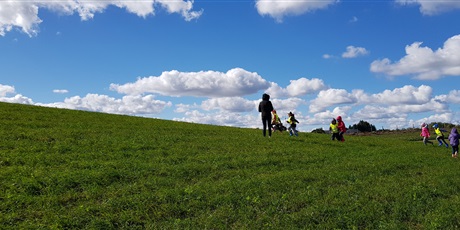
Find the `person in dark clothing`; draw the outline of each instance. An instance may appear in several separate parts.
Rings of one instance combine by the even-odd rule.
[[[265,138],[267,129],[268,127],[268,132],[270,138],[272,133],[271,124],[271,119],[272,121],[271,115],[271,111],[274,110],[273,106],[270,100],[269,101],[270,97],[268,94],[264,93],[262,96],[262,100],[259,104],[259,106],[258,110],[261,114],[262,121],[263,125],[263,135]]]

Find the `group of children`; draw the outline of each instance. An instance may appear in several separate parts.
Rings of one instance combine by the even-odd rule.
[[[331,133],[331,140],[337,140],[343,142],[345,141],[343,135],[347,130],[347,129],[340,115],[335,119],[333,118],[330,124],[329,130]],[[452,148],[452,157],[457,158],[459,149],[459,140],[460,136],[456,128],[454,127],[448,137],[448,139]],[[282,124],[281,120],[278,115],[274,108],[271,112],[272,117],[271,126],[273,131],[285,131],[286,129]],[[289,112],[287,122],[290,125],[288,129],[290,136],[298,136],[298,132],[296,128],[296,124],[300,122],[295,118],[295,115],[291,112]],[[440,146],[445,146],[447,149],[449,146],[445,139],[443,132],[448,132],[445,130],[440,128],[437,124],[432,125],[437,136],[436,139]],[[421,126],[421,134],[419,135],[423,137],[423,142],[426,146],[428,142],[434,145],[434,143],[429,140],[430,134],[427,123],[423,123]]]
[[[457,158],[459,149],[459,140],[460,136],[456,128],[452,128],[451,132],[448,137],[448,139],[452,148],[452,157]],[[436,140],[437,140],[439,144],[438,146],[443,146],[444,144],[447,149],[449,146],[445,139],[443,132],[447,132],[446,130],[442,129],[439,128],[438,124],[434,124],[433,127],[436,134],[437,135]],[[427,123],[422,123],[421,128],[421,132],[420,136],[424,137],[423,138],[423,142],[426,146],[428,142],[434,145],[434,143],[433,142],[429,140],[430,134]]]
[[[343,136],[343,135],[347,130],[347,129],[344,122],[343,121],[341,116],[338,116],[337,119],[332,119],[329,130],[332,133],[331,140],[335,140],[336,139],[339,141],[344,142],[345,140]],[[288,115],[287,123],[289,124],[289,128],[287,129],[289,132],[290,136],[298,136],[298,132],[296,128],[296,124],[300,122],[295,118],[295,115],[291,112],[289,112]],[[273,131],[285,131],[286,129],[282,124],[281,120],[278,115],[275,109],[272,112],[272,127]]]
[[[335,140],[336,139],[339,141],[344,142],[345,140],[343,136],[343,135],[347,130],[347,129],[344,122],[343,121],[341,116],[338,116],[337,119],[335,119],[333,118],[330,124],[329,130],[332,134],[331,136],[331,140]]]
[[[269,95],[264,93],[258,109],[262,116],[263,128],[263,135],[266,136],[266,131],[268,127],[269,138],[271,136],[272,130],[274,131],[278,130],[281,131],[285,131],[286,129],[282,124],[281,120],[274,109],[271,103]],[[333,140],[337,139],[338,141],[345,142],[343,135],[347,130],[347,129],[340,115],[336,119],[332,119],[329,130],[332,132],[331,139]],[[451,132],[448,138],[450,142],[452,149],[452,157],[457,158],[458,153],[459,149],[459,140],[460,136],[455,126],[451,131]],[[298,136],[298,132],[296,128],[296,124],[300,122],[295,118],[295,115],[291,112],[289,112],[287,121],[290,125],[288,129],[290,136]],[[439,128],[438,124],[434,124],[433,127],[437,136],[436,139],[441,147],[444,145],[447,149],[449,146],[445,139],[443,132],[447,132],[448,131]],[[427,124],[423,123],[421,127],[423,132],[419,135],[423,137],[423,142],[425,145],[430,142],[434,146],[433,142],[429,141],[430,133]]]
[[[287,129],[283,126],[279,117],[274,109],[272,104],[270,100],[270,96],[265,93],[262,96],[262,100],[259,104],[258,110],[261,114],[262,121],[263,125],[263,135],[265,138],[267,129],[268,129],[268,135],[270,139],[272,132],[277,130],[281,131],[285,131]],[[289,117],[287,121],[291,126],[288,128],[290,136],[298,136],[298,132],[296,129],[296,124],[300,122],[295,119],[295,115],[290,111],[288,114]]]
[[[290,125],[288,129],[290,136],[298,136],[298,132],[296,128],[296,124],[300,122],[295,118],[295,115],[291,112],[289,112],[288,115],[287,123]],[[272,112],[272,127],[273,131],[279,130],[280,131],[285,131],[286,129],[282,124],[281,120],[278,115],[275,109]]]

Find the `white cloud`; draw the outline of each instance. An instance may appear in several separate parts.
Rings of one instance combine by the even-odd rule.
[[[101,13],[108,7],[112,5],[117,7],[126,9],[129,12],[144,18],[149,15],[155,15],[154,6],[157,5],[166,9],[168,13],[177,13],[182,15],[187,22],[201,16],[202,11],[192,11],[194,0],[187,1],[177,0],[178,1],[160,0],[155,0],[133,1],[126,0],[88,1],[71,0],[53,1],[30,0],[28,1],[0,1],[0,36],[3,36],[13,28],[17,27],[30,36],[35,36],[38,32],[38,26],[42,21],[38,15],[39,8],[45,8],[60,14],[69,15],[78,13],[82,20],[88,20],[93,18],[96,13]]]
[[[278,113],[283,112],[296,111],[296,109],[303,105],[307,102],[300,98],[288,98],[286,99],[273,99],[272,102],[274,109],[278,111]],[[259,103],[258,101],[257,104]]]
[[[42,21],[38,16],[38,6],[35,4],[31,4],[27,2],[13,1],[0,1],[0,36],[5,36],[6,32],[11,31],[13,27],[18,27],[22,29],[22,31],[30,36],[36,35],[38,31],[36,27]]]
[[[423,119],[424,120],[419,120],[418,124],[419,123],[426,122],[426,123],[437,122],[450,123],[453,119],[453,113],[441,113],[437,114],[434,114],[428,117]]]
[[[398,62],[392,63],[389,59],[377,60],[371,63],[370,71],[377,73],[383,73],[390,76],[415,75],[415,79],[426,80],[435,80],[445,76],[460,76],[460,35],[457,35],[450,38],[444,43],[444,47],[440,48],[435,51],[427,47],[420,47],[422,43],[420,42],[416,42],[409,46],[406,46],[406,56],[399,60]]]
[[[139,96],[125,96],[120,99],[113,98],[106,95],[88,94],[84,97],[76,96],[70,98],[66,98],[64,102],[47,104],[36,104],[38,105],[52,107],[81,110],[85,110],[108,113],[119,114],[139,115],[140,114],[157,114],[163,111],[166,107],[170,107],[173,103],[157,100],[155,100],[153,95]]]
[[[181,1],[161,0],[157,0],[156,3],[160,3],[162,7],[166,8],[169,13],[179,13],[183,16],[186,21],[190,21],[192,20],[200,17],[203,11],[204,10],[196,11],[192,11],[194,0],[188,1]]]
[[[354,117],[360,117],[363,119],[378,119],[404,116],[408,113],[417,113],[433,111],[446,111],[448,107],[444,101],[447,100],[447,96],[436,98],[432,98],[432,88],[424,85],[417,87],[408,85],[401,88],[397,88],[392,90],[384,90],[383,92],[375,94],[368,94],[357,88],[350,93],[343,89],[330,89],[322,91],[318,94],[316,98],[310,101],[309,112],[316,114],[330,114],[327,108],[332,106],[343,105],[352,105],[356,107],[362,105],[366,106],[359,110]],[[449,100],[455,97],[455,92],[453,92]]]
[[[216,109],[220,109],[224,111],[233,112],[248,112],[252,111],[256,109],[256,104],[254,101],[250,101],[240,97],[226,97],[224,98],[214,98],[203,101],[201,106],[203,109],[208,111]]]
[[[156,93],[169,96],[185,96],[208,97],[234,97],[252,94],[268,88],[270,84],[256,73],[252,73],[240,68],[234,68],[225,73],[213,71],[187,72],[180,72],[175,70],[167,72],[163,72],[159,77],[152,76],[139,79],[135,82],[122,85],[115,84],[111,84],[110,88],[120,93],[131,94]]]
[[[191,104],[193,105],[180,103],[175,105],[176,109],[175,108],[174,112],[179,113],[185,113],[192,110],[198,109],[202,106],[195,104],[197,103]]]
[[[312,100],[310,106],[309,105],[309,110],[311,113],[315,113],[323,111],[328,107],[335,105],[344,104],[352,104],[357,102],[357,98],[352,94],[343,89],[328,89],[319,92],[316,98]]]
[[[328,110],[321,112],[315,113],[314,115],[314,119],[316,120],[320,120],[324,121],[324,119],[325,119],[329,121],[333,119],[331,118],[335,118],[338,116],[346,117],[349,112],[352,108],[351,106],[345,106],[341,107],[335,107],[332,111]]]
[[[255,128],[261,126],[261,122],[260,117],[253,115],[249,114],[231,113],[221,111],[214,113],[203,113],[196,110],[186,112],[184,117],[180,118],[175,118],[172,120],[179,121],[190,122],[195,123],[208,124],[226,126],[242,127]]]
[[[5,85],[0,84],[0,97],[4,97],[8,94],[16,93],[15,92],[15,88],[13,86]]]
[[[460,9],[460,2],[458,1],[437,1],[431,0],[433,1],[419,0],[396,0],[396,4],[397,3],[404,5],[415,4],[420,5],[420,10],[422,14],[427,15],[436,15],[445,12],[457,9]]]
[[[346,49],[346,50],[342,55],[343,58],[355,58],[361,56],[363,56],[369,54],[369,51],[362,47],[348,46]]]
[[[359,110],[355,113],[354,117],[358,117],[361,119],[375,119],[398,118],[405,117],[409,114],[417,113],[430,112],[434,112],[443,113],[447,111],[448,107],[447,105],[433,99],[423,104],[411,104],[389,105],[391,106],[385,105],[378,106],[372,105],[367,105],[363,108]]]
[[[362,108],[354,113],[353,116],[354,118],[359,120],[380,119],[384,119],[405,117],[406,113],[395,111],[394,108],[398,108],[397,107],[393,107],[393,109],[390,109],[388,107],[384,106],[367,105]]]
[[[54,92],[52,93],[64,94],[70,92],[68,90],[64,89],[56,89],[52,91]]]
[[[306,116],[302,117],[303,121],[300,125],[304,126],[308,126],[315,127],[312,129],[318,128],[318,126],[324,126],[327,130],[332,119],[333,118],[335,118],[340,115],[346,123],[350,120],[349,115],[348,117],[349,112],[354,108],[350,106],[338,106],[340,107],[335,107],[332,111],[330,110],[323,111],[321,112],[315,113],[311,116]],[[307,127],[302,127],[302,130],[307,130]]]
[[[11,103],[28,104],[34,104],[33,100],[20,94],[16,94],[15,89],[13,86],[5,85],[0,84],[0,101],[5,102]],[[14,96],[10,97],[8,97],[6,96],[10,94],[15,94]]]
[[[286,88],[288,95],[293,97],[300,96],[301,96],[314,93],[326,88],[325,84],[324,83],[321,79],[315,78],[311,79],[301,78],[297,80],[291,80],[289,85]]]
[[[270,95],[271,98],[278,98],[287,97],[287,90],[283,88],[276,83],[274,82],[270,82],[270,86],[265,92]]]
[[[343,58],[356,58],[362,56],[368,55],[370,53],[366,48],[360,47],[351,46],[347,46],[346,49],[345,53],[344,51],[340,56],[336,56],[329,54],[325,54],[321,56],[325,59],[327,59],[336,58],[341,56]]]
[[[450,94],[444,95],[439,95],[435,97],[435,100],[437,100],[441,102],[447,103],[460,104],[460,90],[453,90],[448,93]]]
[[[16,94],[15,96],[11,97],[0,97],[0,101],[5,102],[12,103],[27,104],[32,105],[34,104],[33,100],[20,94]]]
[[[296,80],[290,80],[290,84],[284,89],[275,83],[269,83],[271,84],[270,88],[265,91],[273,98],[278,97],[293,97],[302,96],[315,93],[323,89],[327,88],[322,80],[317,78],[309,79],[305,78],[301,78]]]
[[[319,9],[323,9],[339,1],[334,0],[312,1],[296,1],[274,0],[256,0],[256,6],[257,10],[260,15],[267,15],[273,18],[279,22],[281,22],[285,16],[292,15],[297,16],[295,15],[300,15],[305,13],[314,11]]]
[[[422,104],[427,103],[431,100],[432,96],[432,89],[430,86],[422,85],[418,88],[410,85],[406,85],[401,88],[397,88],[392,90],[385,90],[381,93],[369,95],[364,93],[363,91],[354,91],[355,96],[361,104],[384,104],[389,105],[412,104]]]

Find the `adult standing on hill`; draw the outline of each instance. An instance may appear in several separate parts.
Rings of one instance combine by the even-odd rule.
[[[262,96],[262,100],[259,104],[259,106],[258,110],[261,114],[262,121],[263,125],[263,135],[265,138],[267,129],[268,127],[268,132],[270,138],[271,136],[272,131],[271,126],[271,122],[272,118],[271,117],[271,113],[274,109],[272,104],[270,100],[270,96],[268,94],[264,93]]]

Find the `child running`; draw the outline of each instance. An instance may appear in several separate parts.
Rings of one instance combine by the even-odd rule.
[[[422,123],[421,128],[421,132],[420,136],[424,137],[423,138],[423,142],[426,146],[428,144],[426,143],[431,143],[433,146],[433,142],[432,142],[428,140],[430,136],[430,134],[427,126],[426,123]]]
[[[289,112],[288,114],[288,118],[289,117],[287,121],[290,125],[290,127],[288,128],[290,136],[294,136],[292,135],[298,136],[298,131],[296,129],[296,123],[299,123],[298,120],[295,119],[295,115],[291,112]]]
[[[276,130],[283,131],[281,128],[281,120],[277,114],[276,110],[273,110],[272,113],[272,128],[274,133]]]
[[[434,124],[433,127],[435,132],[437,136],[436,139],[439,142],[439,146],[442,146],[443,144],[444,143],[447,149],[449,146],[445,140],[445,138],[443,132],[447,132],[446,130],[442,129],[441,130],[438,126],[438,124]]]
[[[459,140],[460,136],[456,128],[452,128],[451,132],[448,138],[452,147],[452,157],[457,158],[458,153],[459,149]]]
[[[333,140],[337,139],[339,142],[340,140],[338,125],[335,118],[333,118],[331,122],[329,130],[332,134],[331,136],[331,140]]]
[[[343,136],[343,135],[347,130],[347,129],[344,122],[342,121],[342,117],[340,116],[338,116],[336,120],[337,120],[337,126],[339,130],[339,135],[340,141],[344,142],[345,140]]]

